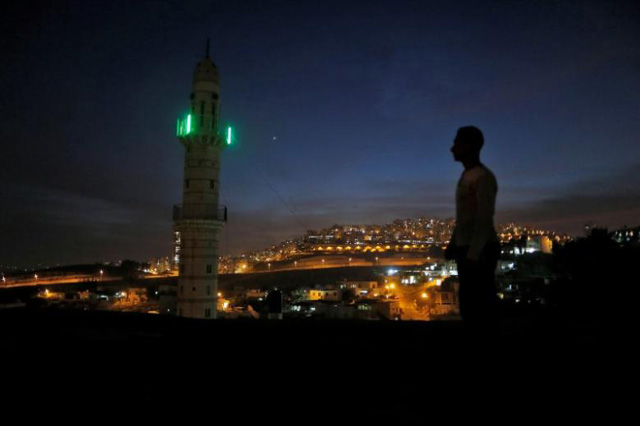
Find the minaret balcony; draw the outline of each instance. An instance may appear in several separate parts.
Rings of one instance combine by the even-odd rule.
[[[216,122],[215,117],[203,115],[188,114],[185,118],[177,120],[176,131],[177,137],[186,137],[190,135],[210,135],[215,134],[216,126]]]
[[[227,220],[227,207],[211,203],[199,203],[195,204],[186,204],[188,205],[177,204],[173,206],[173,220],[175,221],[183,219],[189,219],[212,220],[226,222]]]
[[[185,118],[177,120],[176,131],[177,137],[182,138],[194,135],[214,135],[217,131],[217,125],[215,117],[207,116],[199,116],[192,114],[188,114]],[[225,141],[227,145],[231,145],[235,138],[233,134],[233,130],[231,126],[228,126],[224,132],[218,132],[218,136],[221,141]]]

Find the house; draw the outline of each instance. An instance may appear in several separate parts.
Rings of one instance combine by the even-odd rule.
[[[313,289],[309,291],[308,300],[313,301],[319,300],[336,301],[342,301],[342,291],[337,289]]]
[[[353,290],[357,297],[365,297],[369,295],[373,291],[377,289],[379,285],[377,281],[343,281],[339,283],[340,289],[346,289]]]

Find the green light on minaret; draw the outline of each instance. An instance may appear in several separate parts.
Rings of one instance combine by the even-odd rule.
[[[230,145],[232,141],[232,128],[229,126],[227,130],[227,144]]]
[[[191,131],[191,114],[188,114],[187,119],[187,125],[186,134],[189,134]]]

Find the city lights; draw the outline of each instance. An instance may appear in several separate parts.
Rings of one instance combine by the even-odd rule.
[[[330,228],[317,231],[308,231],[306,235],[257,251],[242,254],[240,258],[227,256],[220,257],[220,273],[250,273],[258,263],[287,261],[292,262],[301,256],[316,253],[324,256],[329,255],[370,253],[374,254],[383,253],[393,255],[394,251],[404,254],[396,257],[405,265],[412,263],[416,264],[432,263],[431,251],[432,249],[445,250],[455,225],[455,220],[451,219],[446,220],[420,218],[399,220],[383,225],[335,225]],[[567,235],[559,236],[552,232],[533,229],[510,223],[497,226],[501,242],[506,245],[510,242],[513,235],[536,235],[530,240],[528,250],[512,246],[504,253],[516,251],[525,253],[540,250],[551,251],[550,243],[551,239],[563,244],[571,239]],[[389,260],[376,256],[371,258],[355,260],[351,257],[344,259],[344,264],[350,266],[356,261],[360,264],[389,264]],[[305,262],[304,267],[331,265],[329,261],[318,258],[316,262]],[[246,262],[246,267],[235,267],[238,261]],[[296,269],[303,265],[292,264]],[[417,255],[404,255],[405,252]],[[535,240],[537,245],[532,245]]]

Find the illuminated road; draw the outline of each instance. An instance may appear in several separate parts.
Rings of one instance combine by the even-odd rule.
[[[242,273],[266,273],[286,271],[297,271],[351,267],[374,267],[387,266],[391,267],[402,266],[419,266],[437,259],[430,257],[397,257],[388,258],[380,257],[376,259],[368,260],[353,257],[329,255],[330,256],[315,256],[294,261],[278,262],[263,264],[256,269],[252,269]],[[0,282],[0,288],[15,288],[48,285],[56,285],[80,283],[96,283],[122,281],[124,277],[116,276],[112,277],[95,275],[79,274],[71,276],[51,277],[43,277],[27,279],[13,278],[6,278],[4,282]],[[178,275],[156,275],[151,274],[137,277],[137,279],[156,279],[174,277]]]
[[[398,297],[398,302],[400,307],[403,311],[402,316],[402,320],[429,320],[429,316],[426,309],[418,310],[414,302],[415,300],[420,300],[422,293],[426,287],[423,284],[418,286],[401,286],[396,290],[396,294]]]
[[[14,281],[8,280],[0,286],[0,288],[14,288],[35,286],[44,285],[54,285],[65,284],[82,283],[103,282],[118,281],[123,279],[120,277],[106,277],[100,278],[90,277],[92,278],[84,277],[72,278],[64,277],[59,278],[37,279]]]
[[[269,263],[265,264],[267,269],[257,269],[246,271],[250,273],[265,273],[281,271],[298,270],[325,269],[330,268],[355,267],[400,266],[418,266],[436,259],[430,257],[380,258],[369,261],[367,260],[343,256],[316,256],[312,258],[303,259],[292,262]]]
[[[122,281],[124,278],[119,276],[113,277],[105,276],[101,277],[97,277],[94,275],[81,275],[83,276],[63,277],[49,277],[25,280],[18,280],[5,279],[5,281],[0,284],[0,288],[16,288],[37,286],[50,285],[57,285],[81,283],[102,283]],[[137,278],[141,279],[156,279],[169,277],[172,275],[147,275]]]

